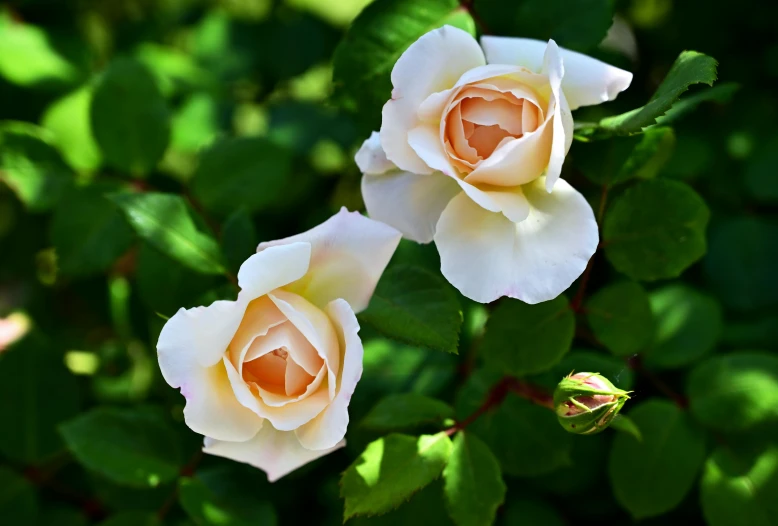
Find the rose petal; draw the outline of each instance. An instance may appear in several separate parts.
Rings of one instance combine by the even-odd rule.
[[[565,73],[562,83],[562,89],[572,111],[582,106],[594,105],[615,99],[618,93],[628,88],[632,80],[631,73],[580,53],[560,48],[559,52],[564,64]],[[524,66],[535,72],[541,71],[547,43],[539,40],[507,37],[482,36],[481,43],[489,64],[504,64]]]
[[[306,388],[314,379],[313,375],[308,374],[306,370],[299,365],[292,359],[290,354],[290,357],[287,361],[287,367],[285,373],[285,383],[284,383],[286,395],[292,397],[299,396],[305,392]]]
[[[451,160],[445,148],[441,138],[440,126],[438,124],[432,125],[433,124],[422,123],[408,132],[408,142],[415,152],[432,168],[450,177],[455,178],[457,173],[452,165]]]
[[[402,171],[379,175],[364,175],[361,184],[362,194],[367,210],[371,217],[398,229],[406,238],[421,243],[429,243],[433,238],[436,225],[441,213],[453,196],[460,192],[460,188],[453,179],[440,173],[420,175]]]
[[[432,94],[451,88],[464,73],[486,63],[481,48],[472,36],[463,30],[448,25],[438,29],[428,32],[411,45],[398,59],[391,73],[393,87],[392,98],[385,105],[382,112],[381,141],[388,159],[403,170],[421,174],[428,174],[433,171],[415,152],[408,143],[408,132],[418,125],[418,111],[423,101]]]
[[[285,431],[291,431],[308,422],[321,412],[331,401],[328,390],[320,387],[326,374],[324,373],[309,386],[304,395],[292,400],[288,397],[281,395],[274,395],[266,391],[262,393],[270,398],[269,403],[257,396],[240,376],[230,361],[225,358],[224,363],[230,385],[241,405],[250,410],[257,416],[267,419],[277,429]]]
[[[528,183],[540,177],[548,166],[554,137],[554,128],[549,119],[542,124],[535,131],[519,138],[508,141],[499,146],[489,157],[480,163],[477,168],[465,177],[465,181],[472,184],[479,183],[510,187]]]
[[[522,134],[522,107],[507,100],[496,100],[492,102],[488,102],[482,99],[475,98],[462,101],[461,106],[462,118],[479,125],[486,126],[496,125],[509,133],[518,137]]]
[[[230,442],[217,440],[205,437],[203,451],[209,454],[227,458],[252,465],[266,472],[270,482],[274,482],[285,475],[310,462],[326,455],[344,446],[346,441],[342,441],[331,448],[323,450],[310,450],[302,447],[293,432],[285,432],[276,430],[270,424],[265,424],[252,439],[242,442]]]
[[[335,300],[327,306],[327,312],[337,330],[341,349],[343,350],[343,365],[338,382],[338,391],[335,398],[326,409],[308,423],[298,428],[295,432],[302,445],[310,449],[326,449],[334,446],[344,438],[349,421],[348,406],[351,398],[362,373],[363,348],[362,343],[358,335],[359,325],[355,315],[347,303],[341,300]]]
[[[380,143],[380,138],[379,133],[374,131],[369,138],[365,140],[355,156],[355,161],[361,172],[365,174],[380,174],[396,168],[394,164],[388,160]]]
[[[268,296],[312,345],[324,361],[329,372],[328,376],[330,385],[331,399],[335,396],[335,383],[340,367],[340,356],[337,335],[330,320],[324,312],[299,295],[282,290],[279,290]]]
[[[523,221],[527,216],[529,212],[529,206],[524,196],[520,186],[512,187],[499,187],[487,185],[481,185],[477,186],[469,184],[465,181],[459,181],[461,187],[470,199],[474,201],[480,207],[491,212],[500,212],[513,222]]]
[[[180,387],[186,402],[184,409],[185,423],[195,432],[222,440],[246,440],[254,435],[262,424],[262,419],[257,415],[239,403],[232,389],[222,361],[210,367],[204,368],[191,359],[186,359],[172,365],[169,361],[163,368],[163,376],[172,387]]]
[[[455,197],[444,211],[437,226],[435,240],[441,259],[441,272],[466,297],[482,303],[488,303],[502,296],[508,296],[533,304],[552,299],[564,292],[583,271],[598,245],[597,225],[591,208],[585,199],[564,180],[559,180],[552,194],[548,194],[544,189],[545,181],[541,178],[522,188],[531,208],[528,218],[518,223],[513,223],[501,215],[488,212],[463,195]]]
[[[280,240],[260,244],[257,252],[262,253],[270,247],[306,242],[311,244],[311,259],[307,274],[301,279],[285,288],[304,297],[309,301],[322,308],[335,298],[342,298],[349,302],[357,313],[364,310],[368,304],[378,280],[393,254],[401,238],[400,232],[387,225],[342,208],[338,213],[323,223],[304,233]]]
[[[257,337],[267,334],[269,330],[285,322],[286,318],[269,298],[263,296],[251,301],[246,309],[239,326],[229,344],[228,350],[231,361],[240,372],[250,346]],[[256,354],[251,359],[256,359],[260,355]]]
[[[275,289],[286,285],[303,277],[308,270],[312,251],[310,244],[305,242],[290,242],[284,243],[276,242],[271,245],[277,248],[252,255],[241,266],[238,273],[238,280],[241,290],[240,295],[250,300],[261,296]],[[301,239],[293,241],[306,241]]]
[[[255,338],[249,347],[244,358],[245,362],[255,360],[266,354],[282,347],[286,349],[292,359],[296,362],[310,375],[316,375],[323,364],[323,360],[309,341],[292,323],[288,322],[273,327],[264,335]],[[269,297],[268,302],[272,303]]]
[[[553,113],[553,138],[548,167],[546,173],[546,189],[550,193],[561,174],[563,162],[571,146],[573,138],[573,119],[563,91],[560,87],[565,70],[559,53],[559,49],[554,41],[550,39],[544,57],[543,72],[548,75],[553,97],[554,108]]]
[[[461,105],[457,104],[448,114],[446,120],[446,125],[447,137],[449,138],[453,151],[452,153],[460,159],[470,164],[469,168],[472,168],[474,164],[481,160],[476,150],[469,143],[464,128],[461,111]]]

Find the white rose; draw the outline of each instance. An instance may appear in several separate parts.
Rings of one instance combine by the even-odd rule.
[[[442,274],[467,297],[485,304],[505,295],[533,304],[551,299],[563,292],[582,273],[599,242],[596,222],[590,206],[580,194],[558,177],[573,137],[572,109],[612,100],[631,83],[632,74],[578,53],[558,48],[554,41],[544,42],[523,38],[483,37],[480,45],[466,32],[446,25],[421,37],[404,52],[392,70],[393,95],[383,108],[380,134],[374,132],[358,152],[356,161],[363,173],[362,192],[370,216],[398,228],[409,239],[424,243],[434,240],[440,253]]]
[[[347,406],[361,375],[363,350],[355,313],[366,308],[378,280],[400,240],[400,233],[388,226],[343,209],[338,214],[308,232],[282,240],[260,244],[257,252],[241,266],[238,276],[240,291],[236,301],[218,301],[209,306],[178,311],[163,327],[157,346],[160,367],[165,380],[186,398],[184,417],[189,428],[205,436],[204,452],[251,464],[267,472],[270,482],[311,461],[343,446],[349,418]]]

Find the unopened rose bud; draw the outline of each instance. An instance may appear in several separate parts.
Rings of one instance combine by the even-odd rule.
[[[628,392],[617,388],[606,378],[597,373],[585,373],[572,374],[564,378],[558,385],[554,393],[554,403],[560,424],[569,432],[579,434],[595,434],[607,428],[629,398]]]

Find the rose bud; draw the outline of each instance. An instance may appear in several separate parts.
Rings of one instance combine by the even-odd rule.
[[[560,424],[569,432],[579,434],[595,434],[607,428],[629,398],[628,392],[617,388],[606,378],[597,373],[582,372],[568,375],[558,385],[554,393],[554,403]]]

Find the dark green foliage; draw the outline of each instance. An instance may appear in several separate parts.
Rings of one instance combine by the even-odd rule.
[[[778,526],[778,200],[777,7],[774,2],[561,0],[16,0],[0,5],[0,524],[18,526],[237,526],[249,525],[480,526],[662,525]],[[362,377],[350,399],[346,445],[270,484],[262,469],[202,453],[203,437],[186,426],[184,398],[161,377],[156,348],[162,326],[177,311],[237,298],[237,272],[261,242],[293,236],[319,224],[342,208],[365,212],[354,155],[370,132],[381,129],[382,107],[392,96],[391,72],[402,53],[422,35],[444,25],[456,26],[478,38],[485,35],[533,38],[586,54],[634,73],[631,85],[612,102],[574,110],[574,139],[560,176],[589,201],[599,226],[599,246],[586,272],[556,298],[533,306],[508,297],[483,306],[464,297],[442,277],[436,246],[403,240],[358,321],[364,352]],[[559,424],[550,399],[556,385],[571,372],[598,372],[631,395],[616,422],[594,437],[567,433]],[[541,262],[543,251],[522,247]]]

